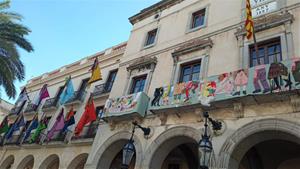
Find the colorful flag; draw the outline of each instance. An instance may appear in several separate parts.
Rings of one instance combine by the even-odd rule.
[[[31,131],[37,128],[39,123],[38,122],[38,115],[36,114],[31,122],[30,126],[26,129],[24,138],[23,139],[23,140],[27,140],[31,134]]]
[[[34,133],[31,137],[30,139],[30,143],[32,143],[36,142],[39,137],[40,133],[45,129],[47,128],[48,120],[45,116],[44,120],[43,118],[38,125],[38,126]]]
[[[63,92],[60,96],[59,101],[60,104],[62,105],[66,102],[71,98],[73,97],[74,93],[74,89],[73,84],[71,78],[72,77],[68,77],[66,80],[65,87],[63,88],[65,88]]]
[[[35,109],[36,111],[38,107],[42,101],[44,99],[50,96],[48,91],[47,88],[47,84],[44,84],[38,95],[33,102],[34,106],[35,104]]]
[[[13,125],[12,123],[12,125],[8,131],[7,132],[5,136],[6,139],[11,139],[11,136],[12,138],[14,132],[19,130],[21,128],[19,127],[25,126],[25,120],[23,114],[21,114],[21,116],[20,114]]]
[[[0,134],[5,133],[9,130],[8,117],[7,115],[2,122],[0,126]]]
[[[50,130],[48,131],[47,136],[48,140],[51,140],[53,136],[54,136],[56,132],[61,131],[64,127],[65,124],[64,119],[64,110],[63,107],[60,113],[56,119],[55,123],[54,124]]]
[[[102,80],[102,76],[101,71],[99,65],[98,58],[96,57],[93,65],[91,69],[92,73],[92,74],[88,82],[90,84],[97,81]]]
[[[247,39],[251,39],[253,35],[254,31],[254,22],[252,16],[252,11],[251,7],[250,0],[246,0],[246,22],[245,20],[246,35]]]
[[[29,101],[29,99],[26,89],[26,87],[24,87],[19,95],[19,96],[16,102],[15,103],[14,109],[13,109],[14,111],[10,112],[17,115],[21,112],[27,101]]]
[[[64,133],[68,131],[68,127],[74,124],[75,124],[75,119],[74,114],[75,116],[75,111],[73,109],[72,107],[68,114],[67,118],[65,120],[65,124],[62,130],[63,134]]]
[[[85,110],[78,123],[75,129],[75,135],[78,136],[79,136],[82,131],[84,126],[89,123],[96,120],[97,117],[95,108],[92,96],[91,95],[85,107]]]

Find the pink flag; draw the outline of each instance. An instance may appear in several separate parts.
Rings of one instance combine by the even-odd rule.
[[[57,132],[63,129],[64,127],[64,110],[62,107],[62,109],[58,117],[57,117],[55,122],[51,129],[51,130],[48,131],[47,136],[48,140],[52,140],[51,139],[55,134]]]
[[[47,84],[44,84],[42,88],[39,93],[38,97],[36,97],[33,103],[34,104],[36,108],[35,109],[39,108],[38,107],[42,101],[44,99],[50,96],[47,89]]]

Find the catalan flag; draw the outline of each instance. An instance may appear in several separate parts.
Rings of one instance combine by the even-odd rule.
[[[102,76],[101,71],[99,65],[98,58],[96,57],[93,65],[91,69],[92,73],[92,74],[88,82],[90,84],[97,81],[102,80]]]
[[[247,39],[251,39],[254,33],[254,20],[253,22],[251,7],[250,0],[246,0],[246,19],[245,23],[246,35]]]

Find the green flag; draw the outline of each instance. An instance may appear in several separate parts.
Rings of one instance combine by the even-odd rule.
[[[34,133],[31,137],[30,139],[30,143],[32,143],[36,142],[37,139],[42,131],[47,128],[47,126],[44,121],[41,121],[38,126]]]
[[[0,126],[0,134],[5,133],[9,130],[8,119],[7,115],[2,122]]]

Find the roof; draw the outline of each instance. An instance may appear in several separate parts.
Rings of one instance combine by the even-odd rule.
[[[149,7],[142,10],[137,14],[129,18],[130,23],[133,24],[137,23],[137,22],[142,20],[157,13],[159,11],[161,11],[165,9],[175,5],[185,0],[163,0]]]

